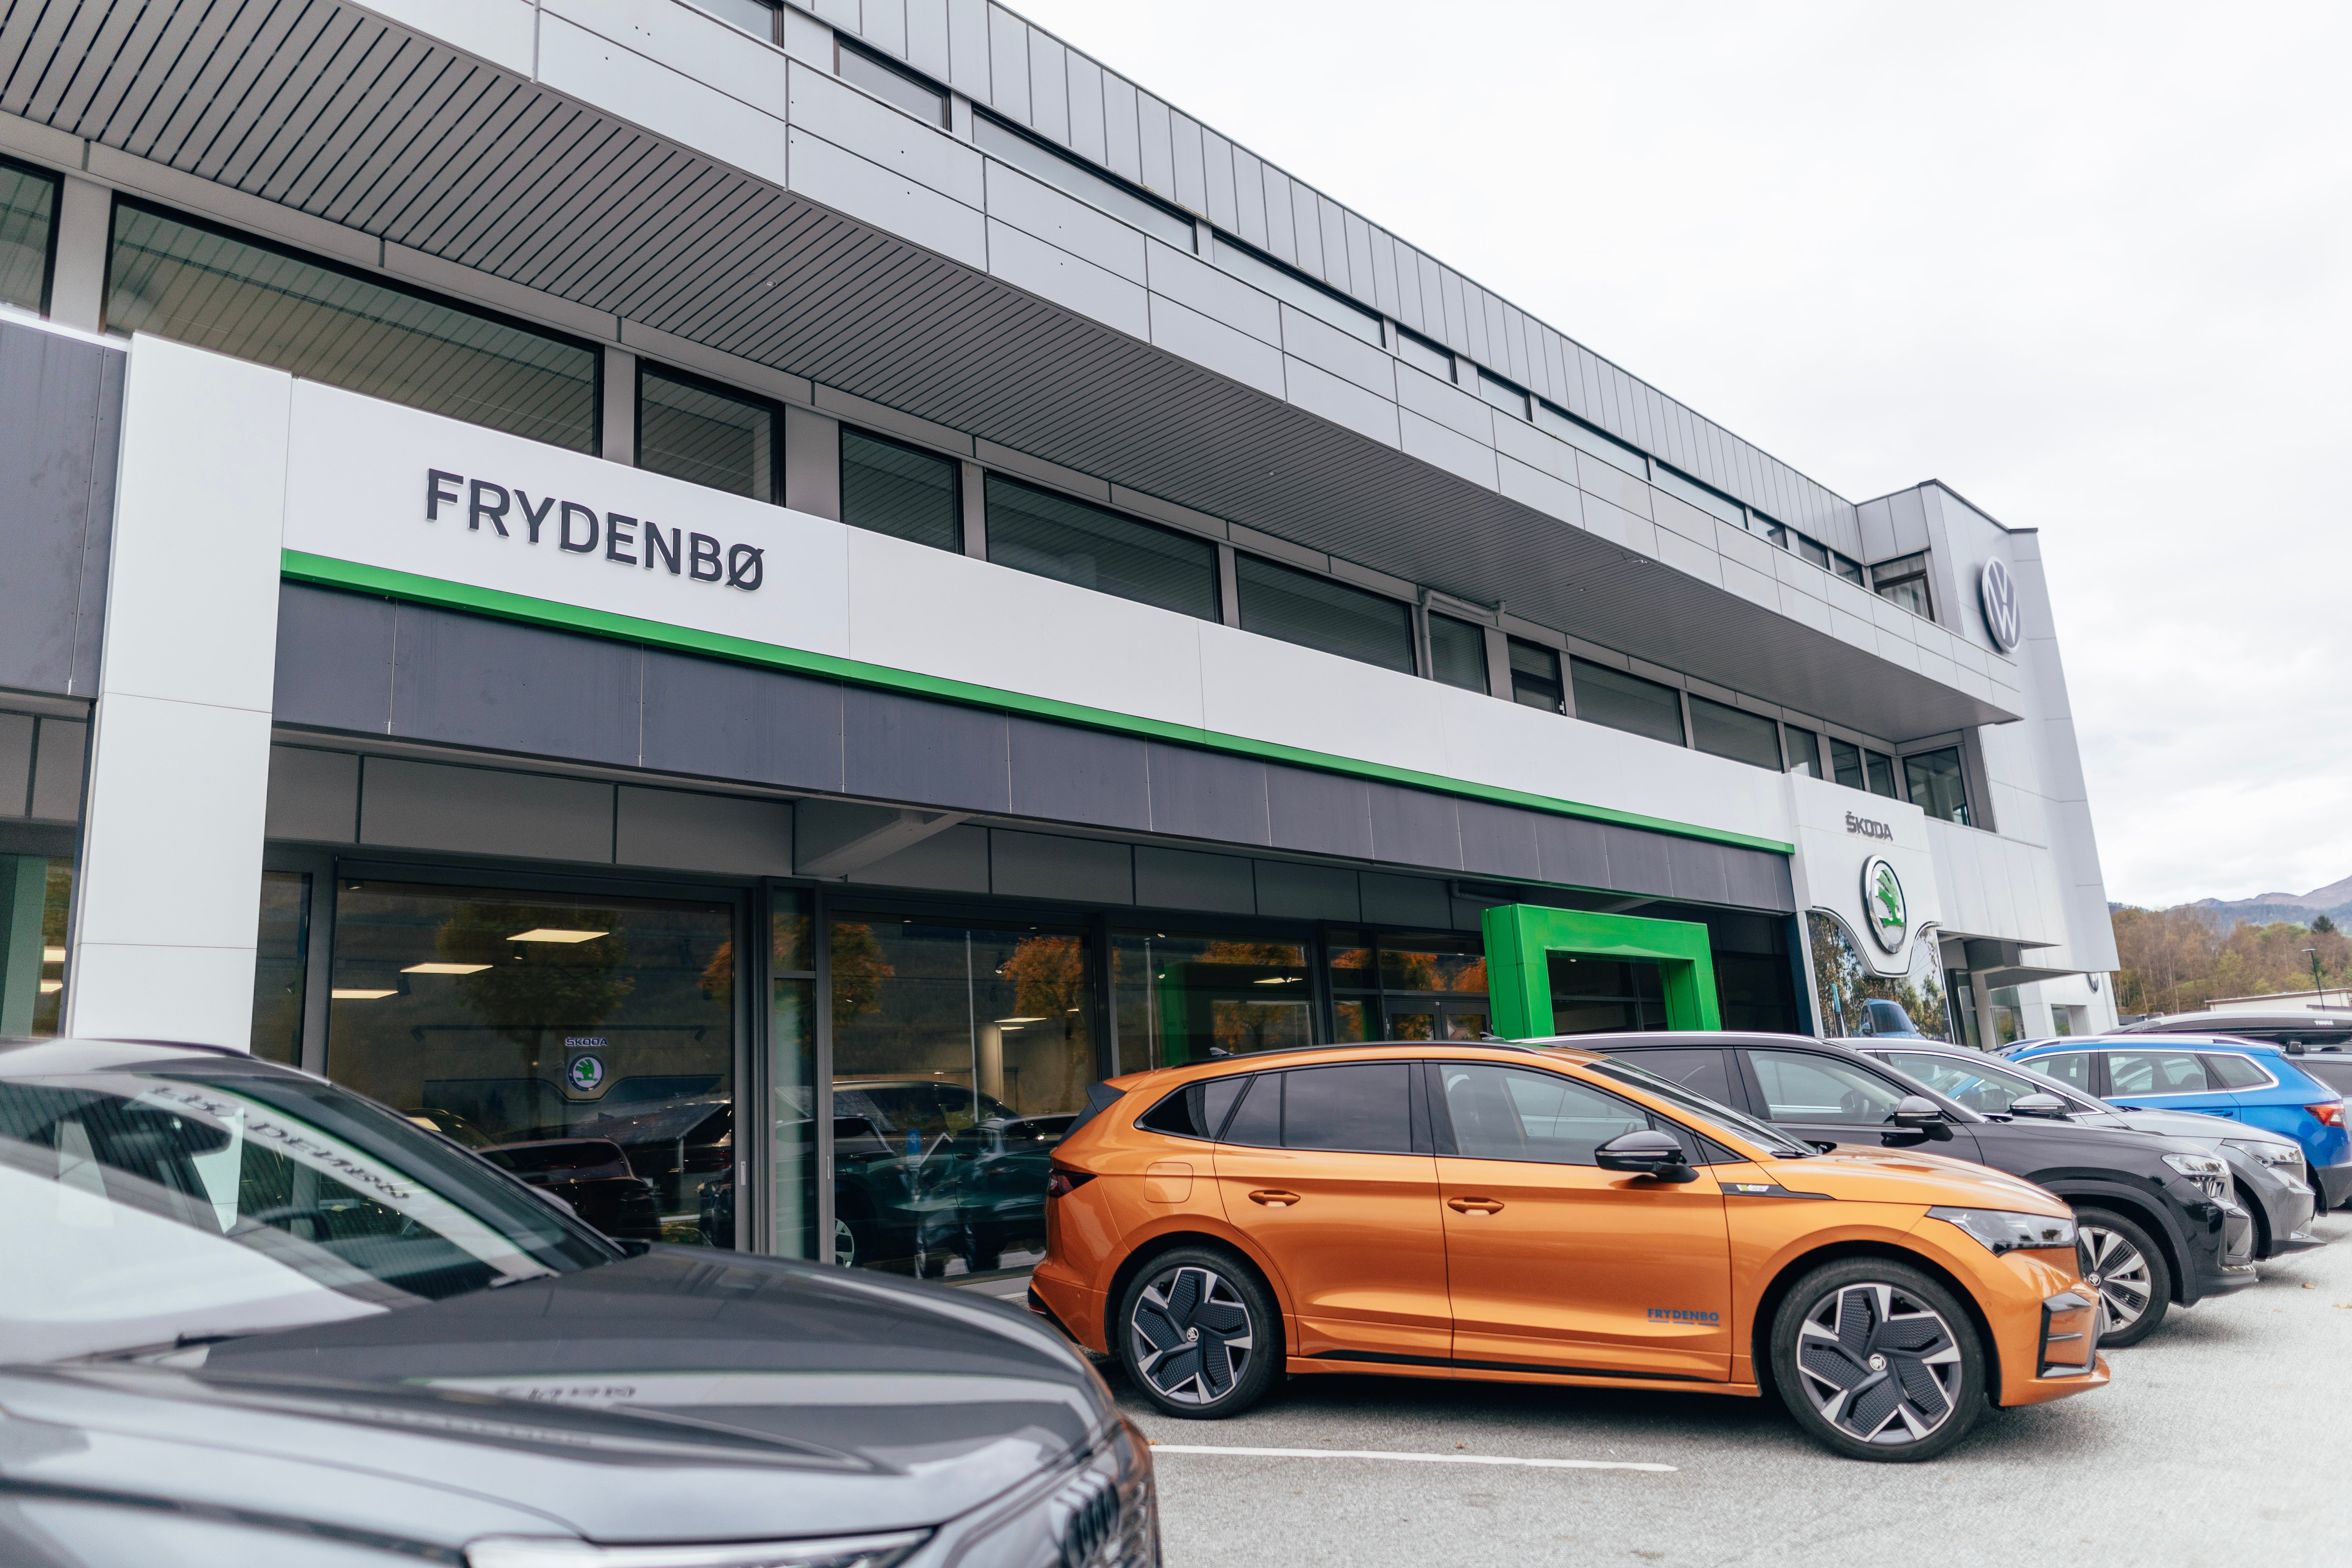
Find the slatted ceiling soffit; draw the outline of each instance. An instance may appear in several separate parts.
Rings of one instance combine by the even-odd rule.
[[[0,0],[0,110],[468,268],[825,384],[994,442],[1482,603],[1507,598],[1520,615],[1806,711],[1837,711],[1889,736],[1982,721],[1996,711],[1696,583],[1686,616],[1604,589],[1629,556],[1624,549],[656,136],[333,0]],[[1656,448],[1651,434],[1627,416],[1640,384],[1543,328],[1570,382],[1565,402]],[[1139,132],[1143,165],[1183,188],[1217,142],[1173,114]],[[1459,328],[1475,286],[1397,247],[1399,283],[1418,272],[1424,311],[1443,302]],[[1326,273],[1343,268],[1356,291],[1377,290],[1377,277],[1359,282],[1343,243],[1319,247]],[[1231,201],[1239,154],[1225,157],[1223,189]],[[1163,132],[1174,140],[1164,165],[1153,147]],[[1376,259],[1386,235],[1365,226]]]

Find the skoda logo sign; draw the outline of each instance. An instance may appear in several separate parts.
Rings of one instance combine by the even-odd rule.
[[[1901,882],[1892,865],[1885,858],[1874,856],[1864,863],[1862,874],[1862,894],[1865,921],[1877,943],[1890,954],[1899,952],[1908,929],[1907,902]]]
[[[2003,652],[2013,652],[2021,641],[2021,634],[2018,594],[2015,581],[2003,563],[1993,559],[1983,567],[1979,580],[1979,596],[1983,617],[1989,635]]]
[[[593,1091],[603,1081],[605,1076],[605,1068],[601,1058],[593,1055],[581,1055],[573,1058],[568,1065],[568,1075],[571,1085],[577,1091],[583,1093]]]

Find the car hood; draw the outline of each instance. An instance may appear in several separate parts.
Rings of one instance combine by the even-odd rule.
[[[2104,1120],[2089,1125],[2114,1126],[2210,1144],[2223,1140],[2293,1144],[2294,1141],[2282,1134],[2226,1118],[2189,1111],[2163,1110],[2116,1110],[2112,1121]]]
[[[1774,1184],[1789,1191],[1819,1194],[1841,1200],[1983,1208],[2054,1215],[2070,1213],[2065,1203],[2033,1184],[1982,1164],[1928,1152],[1933,1143],[1894,1150],[1864,1145],[1840,1144],[1832,1152],[1806,1158],[1759,1162],[1755,1168],[1767,1173]]]
[[[114,1493],[191,1498],[456,1546],[481,1533],[572,1533],[604,1542],[750,1539],[847,1533],[940,1523],[1097,1447],[1117,1420],[1091,1365],[1027,1314],[945,1288],[722,1253],[662,1247],[626,1261],[356,1320],[255,1335],[165,1357],[163,1365],[100,1361],[0,1368],[0,1478]]]

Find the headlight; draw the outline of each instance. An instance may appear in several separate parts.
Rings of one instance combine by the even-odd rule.
[[[2189,1153],[2166,1153],[2161,1156],[2165,1163],[2176,1171],[2193,1179],[2219,1178],[2226,1181],[2229,1174],[2227,1163],[2216,1155]]]
[[[2291,1143],[2277,1143],[2234,1140],[2224,1140],[2224,1144],[2265,1165],[2293,1173],[2299,1173],[2304,1163],[2301,1149]]]
[[[572,1538],[489,1537],[468,1543],[464,1556],[467,1568],[887,1568],[901,1561],[929,1536],[926,1531],[860,1536],[715,1544],[600,1546]]]
[[[2013,1212],[1938,1206],[1927,1209],[1927,1216],[1941,1219],[1958,1226],[1998,1256],[2011,1250],[2074,1247],[2076,1237],[2076,1221],[2071,1216],[2055,1216]]]

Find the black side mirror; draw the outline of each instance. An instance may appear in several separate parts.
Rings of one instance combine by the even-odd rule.
[[[1600,1168],[1649,1176],[1670,1184],[1696,1181],[1696,1172],[1686,1163],[1681,1142],[1671,1134],[1650,1128],[1624,1133],[1596,1149],[1595,1160]]]
[[[2060,1097],[2047,1093],[2034,1093],[2020,1097],[2010,1103],[2009,1110],[2012,1115],[2063,1121],[2069,1113],[2066,1104]]]
[[[1952,1134],[1945,1112],[1933,1101],[1923,1096],[1910,1095],[1900,1100],[1889,1119],[1895,1125],[1917,1135],[1923,1141],[1950,1141]]]

